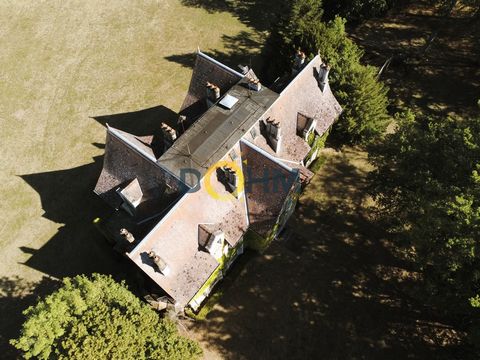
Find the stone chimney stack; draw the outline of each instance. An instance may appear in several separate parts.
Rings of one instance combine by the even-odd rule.
[[[147,255],[153,262],[160,271],[162,274],[166,276],[170,271],[170,269],[166,262],[152,250],[150,250]]]
[[[260,91],[262,87],[262,86],[259,80],[251,78],[250,80],[249,78],[248,86],[249,88],[255,91]]]
[[[220,88],[217,86],[209,82],[206,83],[207,99],[207,106],[210,107],[220,98]]]
[[[320,86],[321,91],[323,92],[325,88],[325,87],[328,83],[328,77],[330,69],[330,66],[324,63],[323,62],[320,66],[319,71],[318,78]]]
[[[182,132],[185,132],[188,126],[187,125],[187,119],[185,115],[180,115],[177,121],[178,127],[177,125],[178,132],[179,130],[180,135],[184,133]]]
[[[306,57],[305,53],[300,50],[299,49],[296,53],[293,66],[292,69],[292,75],[297,75],[303,67],[305,63],[305,59]]]
[[[164,146],[164,151],[166,151],[173,143],[177,138],[177,133],[175,130],[165,123],[161,123],[161,128],[163,136]]]
[[[120,234],[128,243],[133,244],[135,240],[134,236],[127,230],[128,229],[123,228],[121,229],[120,230]]]
[[[235,170],[232,169],[228,167],[224,167],[223,170],[226,179],[228,184],[234,195],[238,198],[241,195],[237,193],[238,187],[238,176]]]
[[[281,144],[281,139],[282,141],[280,123],[276,121],[273,119],[267,119],[265,123],[267,133],[269,142],[276,153],[280,152]]]

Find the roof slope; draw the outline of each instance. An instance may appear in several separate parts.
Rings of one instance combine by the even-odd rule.
[[[269,118],[274,119],[280,123],[282,138],[282,146],[279,152],[275,153],[268,144],[265,137],[260,136],[255,139],[254,143],[261,148],[276,157],[299,163],[303,160],[310,150],[310,146],[297,134],[297,117],[298,113],[317,120],[316,131],[321,135],[329,128],[340,114],[342,109],[327,84],[322,93],[317,79],[318,69],[322,62],[318,54],[313,60],[308,63],[280,94],[278,98],[268,111],[264,114],[263,119]]]
[[[219,87],[222,95],[227,92],[230,88],[243,78],[243,75],[232,69],[222,64],[205,54],[199,51],[197,55],[187,95],[180,109],[180,114],[186,116],[191,119],[195,119],[207,110],[206,101],[206,85],[207,81],[212,83]]]
[[[212,255],[202,249],[201,239],[209,235],[198,232],[204,228],[207,233],[213,229],[220,229],[224,232],[226,241],[233,245],[237,243],[247,229],[248,225],[244,194],[237,199],[227,191],[224,185],[217,180],[216,172],[213,172],[210,177],[210,186],[222,199],[217,199],[213,197],[205,184],[205,178],[197,192],[193,190],[185,195],[177,204],[140,243],[128,256],[149,276],[176,301],[183,306],[187,304],[209,277],[219,264]],[[154,250],[168,265],[171,269],[170,273],[165,276],[154,269],[146,254],[149,250]],[[236,161],[240,164],[241,160],[239,156]]]
[[[163,205],[167,207],[175,199],[179,197],[181,193],[185,191],[185,187],[176,179],[166,172],[155,163],[155,157],[150,148],[137,139],[132,135],[111,127],[108,127],[107,132],[103,169],[97,182],[94,192],[106,201],[110,205],[115,208],[119,207],[122,201],[120,197],[116,192],[117,188],[124,186],[135,178],[138,179],[141,188],[145,199],[156,199],[156,205],[159,206]],[[161,207],[154,210],[161,211]],[[164,199],[163,203],[160,199]]]
[[[296,171],[290,170],[285,166],[273,160],[247,142],[242,141],[241,146],[245,184],[245,191],[247,195],[247,203],[250,225],[251,229],[263,236],[267,235],[275,224],[282,209],[285,201],[298,175]]]

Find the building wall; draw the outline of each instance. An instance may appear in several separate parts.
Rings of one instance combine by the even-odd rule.
[[[223,256],[218,267],[210,276],[190,301],[188,305],[195,311],[200,307],[202,303],[208,296],[215,286],[224,276],[237,257],[243,253],[243,239],[241,239],[234,248],[231,247],[225,241],[225,246],[228,250],[227,254]]]

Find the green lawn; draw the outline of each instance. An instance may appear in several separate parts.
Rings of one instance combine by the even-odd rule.
[[[188,87],[193,57],[189,55],[199,47],[204,51],[236,60],[259,50],[254,47],[248,49],[236,44],[243,40],[254,46],[256,33],[230,13],[185,6],[175,0],[145,1],[114,1],[106,3],[89,0],[85,1],[0,1],[0,76],[1,181],[0,230],[0,311],[11,314],[3,318],[0,327],[0,346],[18,327],[19,313],[31,288],[46,275],[57,277],[95,271],[120,273],[119,265],[91,224],[104,205],[96,200],[92,191],[101,167],[105,129],[94,117],[135,111],[163,106],[177,112]],[[147,112],[158,127],[166,110]]]

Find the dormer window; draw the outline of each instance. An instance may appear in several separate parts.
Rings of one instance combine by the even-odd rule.
[[[223,255],[224,240],[224,235],[223,231],[219,230],[217,230],[211,234],[209,239],[205,247],[210,254],[216,259],[219,260],[221,259]]]
[[[317,122],[317,121],[311,118],[309,118],[303,131],[302,134],[303,139],[308,142],[308,139],[310,135],[315,129]]]
[[[121,188],[117,189],[117,192],[124,202],[120,206],[131,215],[134,216],[137,206],[141,203],[143,195],[140,185],[137,178],[135,178],[122,189]]]

